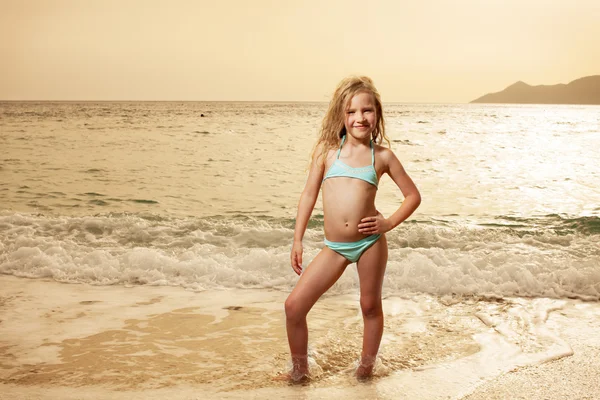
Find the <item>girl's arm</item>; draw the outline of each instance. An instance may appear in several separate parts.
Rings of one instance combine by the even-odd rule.
[[[383,217],[379,212],[377,216],[363,218],[358,226],[361,233],[368,234],[384,233],[393,229],[408,218],[416,209],[421,204],[421,196],[415,184],[406,172],[398,159],[391,150],[387,149],[382,154],[382,159],[386,166],[385,171],[397,185],[405,198],[400,207],[387,219]]]
[[[323,146],[319,144],[313,154],[313,158],[308,178],[299,202],[295,225],[294,237],[291,254],[291,265],[295,272],[300,275],[302,271],[302,252],[303,254],[302,240],[309,220],[317,199],[322,182],[325,167],[324,160],[322,156]]]

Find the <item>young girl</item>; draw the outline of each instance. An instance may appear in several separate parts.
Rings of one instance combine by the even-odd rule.
[[[364,77],[349,77],[338,85],[323,121],[320,136],[314,150],[308,179],[299,202],[291,255],[291,267],[301,277],[285,303],[286,325],[293,366],[289,378],[295,381],[304,380],[308,375],[307,345],[308,335],[306,316],[316,302],[338,279],[349,264],[356,263],[360,282],[360,302],[364,323],[364,332],[361,359],[356,372],[358,379],[371,376],[383,331],[382,286],[388,255],[386,233],[408,218],[420,204],[420,193],[392,151],[380,145],[385,138],[389,147],[389,140],[385,134],[381,99],[371,79]],[[303,272],[302,264],[302,240],[321,186],[323,199],[325,246]],[[387,219],[374,208],[379,179],[387,173],[400,189],[405,198],[398,210]]]

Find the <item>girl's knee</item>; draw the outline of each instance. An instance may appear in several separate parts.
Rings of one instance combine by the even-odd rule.
[[[286,300],[284,305],[285,309],[286,317],[289,320],[297,320],[305,317],[307,313],[303,311],[302,303],[297,299],[291,296],[289,296]]]
[[[377,297],[367,296],[361,296],[360,303],[362,313],[364,317],[374,317],[378,316],[383,315],[382,304],[381,298]]]

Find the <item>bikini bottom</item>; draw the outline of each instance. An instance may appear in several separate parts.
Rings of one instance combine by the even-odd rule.
[[[353,263],[358,261],[362,254],[370,247],[380,238],[381,234],[375,234],[366,237],[358,241],[352,242],[332,242],[326,239],[324,240],[324,244],[332,250],[340,254]]]

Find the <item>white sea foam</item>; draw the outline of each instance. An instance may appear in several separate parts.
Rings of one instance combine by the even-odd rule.
[[[270,288],[290,290],[298,279],[289,266],[289,250],[294,228],[286,220],[228,219],[165,219],[131,215],[80,217],[49,217],[5,212],[0,215],[1,236],[0,273],[32,278],[51,278],[63,282],[83,282],[97,285],[130,284],[180,286],[195,290],[222,288]],[[586,299],[600,299],[600,250],[597,246],[599,235],[586,235],[575,232],[560,235],[546,231],[522,233],[509,229],[423,224],[414,223],[402,227],[388,234],[390,252],[384,287],[390,293],[419,292],[440,295],[474,295],[572,297]],[[322,249],[322,226],[308,230],[305,239],[305,266]],[[358,285],[356,269],[353,264],[332,289],[332,293],[356,292]]]

